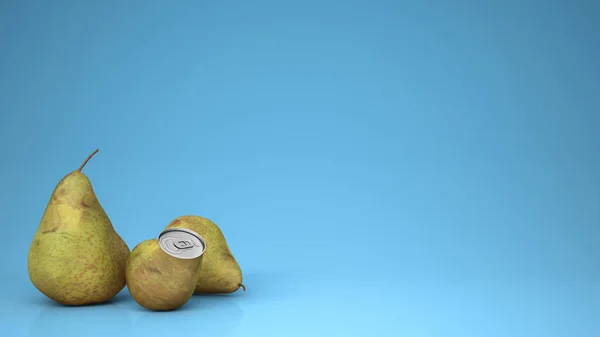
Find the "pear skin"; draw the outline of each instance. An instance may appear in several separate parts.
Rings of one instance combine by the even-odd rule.
[[[187,215],[179,217],[173,220],[166,228],[185,228],[194,231],[204,238],[206,245],[203,262],[198,274],[198,278],[195,290],[196,294],[209,293],[231,293],[237,291],[240,287],[245,291],[245,287],[242,283],[242,272],[240,267],[233,255],[221,230],[215,223],[208,219],[200,216]]]
[[[98,150],[95,150],[78,169],[67,174],[57,185],[52,194],[33,239],[28,255],[28,272],[30,280],[37,289],[51,299],[59,303],[72,306],[103,303],[111,299],[125,287],[125,266],[130,249],[115,230],[108,216],[97,199],[90,180],[81,170]]]
[[[147,309],[157,311],[168,311],[177,309],[186,304],[193,295],[199,270],[202,264],[203,255],[193,259],[183,259],[171,256],[162,250],[156,238],[142,242],[133,249],[127,261],[126,274],[127,287],[131,295],[138,304]]]

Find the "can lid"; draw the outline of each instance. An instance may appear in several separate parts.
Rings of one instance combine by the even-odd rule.
[[[202,255],[206,248],[205,242],[199,234],[186,228],[170,228],[161,232],[158,238],[159,245],[164,252],[174,257],[182,259],[193,259]]]

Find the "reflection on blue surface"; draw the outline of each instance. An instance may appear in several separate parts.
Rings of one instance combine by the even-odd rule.
[[[183,330],[194,336],[281,336],[597,337],[600,330],[600,173],[600,2],[523,0],[343,1],[330,0],[260,1],[22,1],[0,0],[0,220],[3,250],[0,259],[0,334],[8,336],[162,336]],[[95,148],[101,150],[84,169],[115,228],[130,247],[158,235],[171,220],[186,213],[208,217],[219,225],[242,268],[247,291],[223,296],[195,296],[183,309],[167,313],[151,313],[136,304],[125,289],[111,304],[70,309],[52,304],[30,284],[26,267],[27,251],[53,187]]]
[[[269,284],[281,292],[281,296],[272,296],[264,289],[245,294],[195,296],[185,307],[173,312],[150,312],[140,307],[124,292],[105,305],[74,308],[61,306],[39,297],[26,305],[31,312],[39,311],[27,325],[28,331],[10,328],[19,336],[48,336],[58,332],[65,336],[104,336],[116,333],[127,336],[160,336],[172,334],[219,336],[245,336],[261,333],[267,336],[287,335],[292,336],[312,335],[325,336],[340,333],[352,335],[376,334],[386,336],[395,333],[412,336],[462,336],[466,333],[481,335],[526,337],[533,333],[554,336],[593,336],[600,295],[597,284],[537,280],[533,282],[513,282],[506,279],[502,282],[467,279],[457,282],[449,280],[430,281],[418,280],[377,283],[377,287],[361,289],[355,278],[342,283],[320,279],[314,284],[295,285],[294,292],[284,292],[274,283]],[[24,323],[28,317],[21,317]]]
[[[174,312],[156,312],[147,310],[137,305],[125,290],[109,303],[98,305],[79,307],[66,307],[41,297],[37,298],[35,302],[29,304],[41,309],[29,326],[30,337],[48,336],[50,332],[57,333],[66,336],[74,336],[80,334],[88,336],[105,336],[117,333],[124,335],[157,335],[184,334],[218,336],[230,336],[239,326],[244,314],[234,295],[205,295],[195,296],[184,306]]]
[[[119,296],[109,303],[100,305],[80,307],[67,307],[53,302],[45,298],[40,297],[35,305],[41,309],[29,326],[31,337],[37,337],[54,335],[75,336],[79,335],[108,336],[113,334],[118,331],[127,336],[131,332],[133,315],[123,306],[124,296]]]

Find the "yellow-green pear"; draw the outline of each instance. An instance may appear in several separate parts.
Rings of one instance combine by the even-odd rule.
[[[131,295],[138,304],[147,309],[157,311],[168,311],[177,309],[187,303],[194,293],[198,273],[202,264],[205,244],[201,237],[195,233],[189,231],[181,233],[164,231],[158,239],[146,240],[134,247],[127,261],[126,272],[127,287]]]
[[[67,174],[57,185],[52,194],[33,239],[28,255],[28,273],[31,281],[36,288],[52,300],[67,305],[81,305],[102,303],[111,299],[125,287],[125,266],[130,249],[115,230],[108,216],[99,202],[87,176],[81,170],[98,150],[94,150],[78,169]]]
[[[166,228],[183,228],[192,230],[202,236],[206,242],[206,250],[203,255],[204,257],[198,276],[195,293],[199,294],[204,293],[231,293],[237,291],[240,287],[245,291],[245,287],[242,283],[242,272],[240,267],[233,255],[221,230],[215,223],[208,219],[200,216],[186,215],[174,219]]]

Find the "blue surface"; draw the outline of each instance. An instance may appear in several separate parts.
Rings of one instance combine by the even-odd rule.
[[[0,195],[4,253],[0,254],[3,284],[0,288],[0,330],[3,336],[106,336],[111,333],[127,336],[167,336],[176,332],[197,336],[399,336],[466,337],[598,336],[600,329],[600,17],[599,1],[160,1],[5,1],[0,1]],[[95,148],[101,150],[84,169],[115,227],[131,247],[158,234],[171,219],[184,214],[200,214],[218,222],[243,270],[247,291],[225,296],[197,296],[179,311],[158,314],[146,311],[133,302],[126,289],[109,305],[69,309],[51,303],[30,284],[25,256],[53,187]]]

